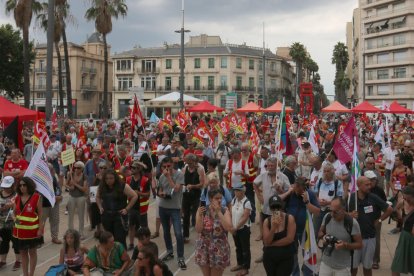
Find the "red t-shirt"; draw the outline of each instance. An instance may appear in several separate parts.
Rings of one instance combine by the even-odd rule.
[[[4,171],[8,171],[13,172],[17,169],[18,169],[21,171],[25,170],[28,168],[28,164],[26,160],[22,159],[20,159],[16,162],[14,162],[10,159],[6,161],[4,167]]]
[[[184,152],[183,157],[184,155],[184,157],[189,154],[192,153],[190,154],[195,154],[195,149],[191,150],[192,149],[188,149],[184,150]]]

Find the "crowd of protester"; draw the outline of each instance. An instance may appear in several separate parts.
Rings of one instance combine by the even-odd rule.
[[[391,223],[396,225],[387,235],[400,235],[391,268],[393,275],[401,273],[414,273],[414,178],[413,174],[414,138],[408,117],[389,116],[390,133],[383,135],[381,141],[373,139],[380,124],[386,118],[379,115],[372,117],[356,116],[359,145],[358,157],[361,174],[356,180],[357,190],[351,191],[351,164],[341,162],[332,147],[350,117],[331,115],[307,118],[294,117],[287,122],[292,153],[282,155],[276,150],[277,119],[253,114],[247,117],[248,133],[232,129],[224,135],[218,134],[213,124],[221,119],[200,114],[191,116],[191,124],[183,130],[175,125],[148,123],[135,132],[128,119],[120,122],[108,121],[82,123],[66,120],[61,122],[60,128],[46,127],[51,144],[45,149],[53,184],[56,202],[53,207],[49,200],[36,191],[36,182],[24,175],[37,147],[32,141],[33,132],[30,126],[25,127],[21,134],[26,146],[19,149],[12,140],[0,136],[1,189],[0,194],[0,271],[4,269],[11,244],[15,253],[13,271],[22,270],[24,276],[34,275],[37,262],[37,250],[44,242],[43,234],[48,218],[52,243],[61,245],[59,261],[70,275],[105,275],[111,273],[118,275],[172,275],[167,265],[176,257],[180,270],[188,269],[184,254],[185,244],[193,243],[195,247],[194,259],[203,275],[221,275],[230,265],[231,253],[236,255],[236,263],[229,270],[239,276],[248,275],[253,262],[262,263],[267,275],[321,275],[355,275],[361,266],[364,275],[371,275],[380,265],[382,224]],[[303,247],[302,239],[308,214],[312,215],[314,234],[323,253],[316,272],[300,261]],[[89,220],[98,244],[90,248],[84,246],[86,216]],[[75,162],[68,166],[62,166],[61,153],[71,148],[75,151]],[[194,134],[201,121],[216,140],[207,135],[200,138]],[[155,228],[149,231],[148,208],[156,208]],[[260,145],[252,146],[250,130],[254,124],[258,132]],[[64,209],[67,216],[69,229],[58,229],[62,218],[59,211]],[[256,244],[263,248],[262,254],[252,261],[251,247]],[[313,125],[318,152],[313,149],[308,139]],[[167,254],[158,255],[158,247],[163,238]],[[193,228],[197,234],[196,241],[189,238]],[[176,248],[174,253],[171,227],[175,236]],[[259,224],[258,230],[252,234],[253,223]],[[230,235],[234,242],[234,247],[230,247]],[[150,200],[155,200],[156,204],[150,207]]]

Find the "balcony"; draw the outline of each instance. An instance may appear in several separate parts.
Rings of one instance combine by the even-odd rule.
[[[219,85],[221,86],[218,86],[217,85],[216,90],[221,91],[227,91],[228,90],[228,86],[226,85]]]
[[[97,69],[95,68],[90,68],[90,74],[96,74],[97,73]]]
[[[91,85],[81,84],[80,88],[82,89],[80,90],[83,90],[96,91],[97,87],[96,85]]]
[[[35,85],[35,90],[46,90],[46,84],[41,84],[39,85]]]
[[[242,86],[236,86],[238,85],[232,87],[233,92],[234,91],[247,92],[254,92],[256,91],[256,87]]]
[[[386,19],[376,22],[370,24],[369,27],[365,27],[365,35],[377,34],[382,32],[395,30],[407,27],[406,18],[406,16],[402,16],[398,17],[389,19]]]
[[[160,69],[158,68],[139,68],[138,70],[137,68],[137,73],[140,74],[158,74],[160,73]]]
[[[373,7],[378,5],[382,5],[388,3],[390,3],[396,0],[367,0],[365,1],[361,1],[361,7],[366,8],[368,8],[368,6],[372,8]]]
[[[35,68],[35,72],[38,73],[46,73],[46,66],[38,68]]]

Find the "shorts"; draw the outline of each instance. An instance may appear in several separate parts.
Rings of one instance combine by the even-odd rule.
[[[140,214],[140,227],[148,227],[148,217],[147,213],[143,214]]]
[[[386,183],[389,183],[391,179],[391,170],[387,169],[385,171],[385,177]]]
[[[354,251],[353,262],[353,269],[358,268],[359,264],[362,263],[364,269],[372,269],[373,260],[376,246],[376,238],[374,237],[375,238],[362,239],[363,245],[361,250],[356,250]]]
[[[130,209],[132,210],[129,210],[128,214],[129,226],[132,227],[139,228],[140,224],[140,211],[135,209]]]

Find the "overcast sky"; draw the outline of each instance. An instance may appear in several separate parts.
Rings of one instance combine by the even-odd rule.
[[[322,83],[325,87],[325,94],[334,95],[334,82],[335,69],[331,62],[332,51],[335,44],[339,41],[345,42],[346,34],[346,22],[352,21],[352,10],[358,6],[358,0],[208,0],[185,0],[185,28],[192,31],[186,35],[186,42],[189,35],[197,35],[202,34],[219,35],[224,43],[241,44],[245,41],[247,45],[261,47],[263,35],[262,30],[265,22],[265,46],[275,52],[276,47],[289,46],[294,42],[300,42],[304,44],[311,56],[318,64]],[[174,43],[179,43],[181,37],[173,32],[181,27],[181,0],[126,0],[128,7],[128,15],[123,19],[113,20],[113,30],[107,39],[112,48],[112,53],[132,49],[135,44],[144,47],[153,47],[162,46],[163,42]],[[69,41],[80,44],[94,31],[94,22],[87,22],[84,18],[84,12],[88,7],[90,1],[74,0],[68,0],[71,6],[71,12],[74,18],[74,24],[68,26],[67,36]],[[46,42],[45,36],[39,28],[32,27],[31,38],[38,42]],[[15,25],[12,15],[6,15],[3,8],[0,17],[0,24],[9,23]],[[32,26],[36,25],[33,19]],[[4,6],[4,1],[0,2]]]

